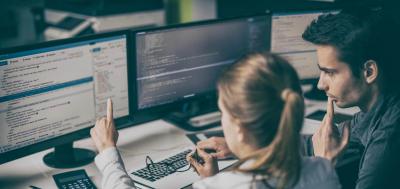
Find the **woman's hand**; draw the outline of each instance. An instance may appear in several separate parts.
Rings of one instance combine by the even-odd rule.
[[[228,147],[226,141],[224,137],[212,137],[208,139],[200,141],[197,143],[197,147],[203,150],[214,150],[215,152],[209,154],[212,156],[219,159],[223,159],[230,158],[234,156]]]
[[[113,107],[111,99],[107,99],[107,116],[100,119],[96,121],[96,125],[90,130],[91,137],[95,144],[99,152],[101,152],[106,149],[110,147],[115,147],[118,139],[118,133],[115,127],[113,117]]]
[[[219,171],[217,160],[216,158],[207,153],[201,149],[197,148],[197,153],[198,155],[204,162],[202,165],[199,161],[192,157],[193,153],[188,154],[187,156],[187,160],[194,168],[197,173],[203,178],[212,176],[217,174]]]

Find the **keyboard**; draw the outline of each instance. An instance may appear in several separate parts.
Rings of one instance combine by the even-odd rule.
[[[186,160],[186,155],[191,152],[194,147],[186,147],[179,149],[172,151],[159,159],[153,159],[153,164],[147,162],[148,166],[146,166],[146,159],[143,159],[143,163],[141,167],[133,168],[128,172],[130,177],[136,182],[147,187],[160,189],[167,188],[181,188],[187,186],[200,179],[196,172],[191,169],[187,170],[189,168],[189,164]],[[149,156],[152,157],[152,155]]]
[[[173,151],[164,155],[159,159],[153,159],[153,167],[149,168],[146,164],[144,158],[142,166],[133,168],[128,171],[129,175],[135,182],[147,187],[161,189],[181,188],[186,187],[192,184],[192,183],[201,179],[201,177],[192,169],[186,170],[190,167],[186,159],[186,155],[191,152],[194,146],[190,147],[186,147],[179,149]],[[223,169],[233,164],[236,160],[218,161],[219,169]],[[151,166],[148,161],[147,164]]]
[[[190,150],[186,150],[184,151],[179,153],[165,159],[159,162],[154,162],[154,164],[148,166],[133,172],[131,174],[152,182],[156,181],[162,178],[172,174],[187,166],[188,168],[189,164],[186,160],[186,156],[192,151]]]

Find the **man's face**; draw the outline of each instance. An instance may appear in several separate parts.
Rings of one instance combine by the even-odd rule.
[[[331,46],[323,45],[317,45],[318,66],[321,71],[319,80],[318,84],[318,88],[325,91],[327,96],[333,99],[338,107],[345,108],[355,106],[359,106],[362,99],[362,95],[366,92],[367,85],[363,80],[355,77],[352,72],[348,64],[341,62],[337,59],[337,53],[335,48]]]

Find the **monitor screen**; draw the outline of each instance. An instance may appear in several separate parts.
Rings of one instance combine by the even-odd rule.
[[[222,70],[224,68],[231,64],[241,56],[250,51],[256,51],[269,50],[270,15],[259,16],[224,20],[203,22],[186,25],[155,29],[135,33],[136,57],[137,105],[139,110],[179,101],[185,99],[201,95],[206,93],[215,91],[217,78]]]
[[[114,102],[114,116],[118,118],[129,115],[127,75],[127,38],[126,33],[112,36],[82,40],[26,50],[18,50],[11,53],[0,53],[0,126],[0,155],[7,152],[90,127],[95,123],[96,118],[106,115],[106,101],[110,96]]]
[[[288,60],[293,66],[297,71],[301,80],[317,79],[319,76],[319,69],[317,63],[317,57],[315,45],[303,40],[302,35],[308,25],[315,19],[320,15],[327,11],[308,11],[306,12],[285,12],[273,13],[272,17],[271,32],[271,51],[280,55]]]

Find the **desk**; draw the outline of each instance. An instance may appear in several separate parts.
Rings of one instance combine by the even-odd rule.
[[[143,124],[119,130],[119,139],[117,144],[126,167],[128,170],[132,167],[144,164],[145,157],[148,155],[155,159],[165,157],[165,154],[169,154],[174,150],[179,150],[180,148],[193,145],[185,135],[186,132],[162,120],[157,120]],[[14,189],[28,189],[30,185],[48,189],[55,189],[57,188],[51,175],[78,169],[85,169],[92,180],[97,186],[101,186],[101,175],[94,163],[81,167],[73,169],[57,169],[51,168],[45,165],[42,160],[43,156],[54,149],[51,149],[30,155],[2,165],[0,165],[0,188]],[[318,110],[324,110],[326,107],[326,102],[310,101],[306,101],[306,115]],[[90,138],[74,142],[74,146],[84,148],[95,150],[95,147]],[[305,123],[302,134],[312,134],[318,127],[318,125]],[[359,110],[355,108],[345,109],[335,108],[335,111],[348,114],[353,114]]]

